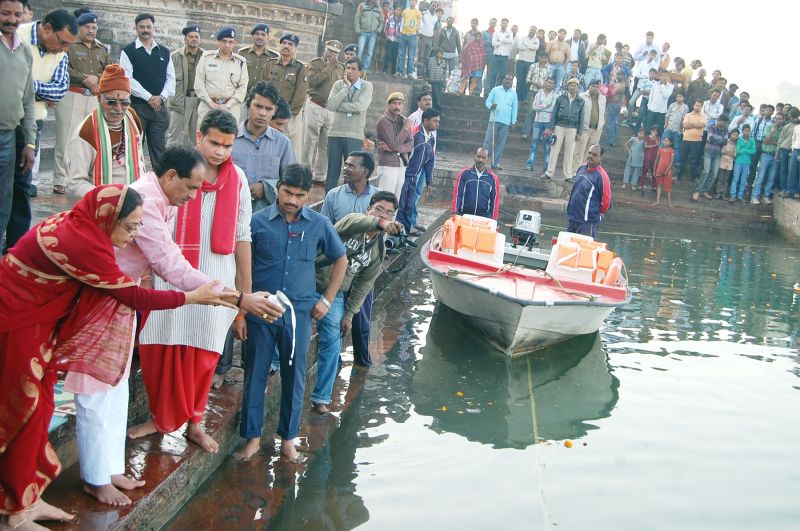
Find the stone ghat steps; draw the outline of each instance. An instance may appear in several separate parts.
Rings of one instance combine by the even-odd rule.
[[[211,390],[203,426],[219,444],[221,450],[216,454],[209,454],[184,438],[183,429],[168,435],[154,435],[135,441],[128,441],[126,451],[127,472],[147,481],[146,486],[128,494],[135,503],[126,507],[113,507],[99,503],[82,491],[79,466],[75,459],[74,442],[70,450],[67,440],[74,437],[74,419],[62,427],[57,445],[60,458],[64,459],[64,470],[46,491],[44,497],[47,501],[77,515],[71,523],[46,523],[53,529],[62,530],[75,529],[88,530],[123,529],[158,529],[168,522],[195,493],[228,456],[243,443],[238,433],[238,419],[241,402],[243,372],[235,368],[229,374],[224,387],[219,390]],[[147,417],[147,403],[139,372],[131,376],[133,399],[130,410],[129,425]],[[274,374],[269,380],[266,397],[265,418],[270,420],[277,414],[280,398],[280,374]],[[446,217],[444,203],[431,203],[421,208],[420,222],[432,227],[442,223]],[[316,370],[316,336],[314,336],[308,354],[307,392],[313,386]],[[388,289],[395,276],[385,272],[394,262],[388,258],[375,286],[376,297],[384,290]],[[430,230],[418,240],[420,246],[434,231]]]

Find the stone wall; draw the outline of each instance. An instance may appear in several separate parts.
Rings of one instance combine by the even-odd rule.
[[[237,42],[243,46],[250,43],[249,31],[256,22],[266,22],[271,28],[269,47],[276,48],[281,35],[288,32],[296,33],[301,38],[297,57],[305,62],[317,56],[323,28],[342,13],[342,4],[330,4],[313,0],[284,0],[275,2],[251,0],[225,2],[206,0],[134,0],[128,3],[109,0],[56,1],[46,0],[36,3],[36,17],[41,17],[49,10],[61,7],[71,10],[84,6],[93,10],[99,17],[98,39],[111,46],[112,57],[119,58],[119,50],[135,38],[134,19],[138,13],[147,12],[153,14],[156,20],[156,40],[173,50],[183,47],[182,29],[189,21],[202,27],[202,45],[207,48],[216,47],[215,33],[223,26],[230,26],[239,32]]]
[[[773,215],[778,228],[780,232],[790,239],[800,243],[800,201],[792,199],[781,198],[776,196],[774,203],[774,211]]]

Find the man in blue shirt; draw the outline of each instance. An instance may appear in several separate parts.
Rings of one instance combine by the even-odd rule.
[[[490,111],[490,117],[483,146],[489,153],[491,162],[491,168],[502,171],[501,162],[510,127],[516,123],[518,111],[518,101],[516,91],[512,90],[514,76],[508,72],[504,77],[502,85],[492,89],[484,104]]]
[[[370,153],[362,151],[350,152],[344,164],[343,174],[345,183],[327,193],[321,211],[334,225],[347,215],[354,213],[365,214],[370,204],[372,196],[379,190],[368,182],[375,168],[374,158]],[[369,349],[369,340],[371,321],[371,311],[374,293],[370,290],[363,302],[359,311],[353,316],[351,333],[354,361],[361,366],[368,367],[372,365]],[[346,300],[350,296],[349,292],[345,296]]]
[[[293,442],[299,433],[307,369],[306,357],[311,335],[311,318],[320,319],[326,314],[339,289],[347,267],[345,248],[333,226],[327,218],[304,206],[312,185],[312,172],[307,166],[292,164],[285,169],[278,183],[276,203],[256,213],[251,222],[253,265],[252,269],[253,291],[284,292],[291,304],[282,317],[270,322],[247,318],[234,322],[238,335],[244,338],[243,352],[245,372],[240,433],[248,441],[243,449],[234,454],[237,459],[248,460],[259,450],[264,418],[264,397],[271,361],[277,350],[279,354],[282,390],[279,422],[277,432],[281,437],[281,454],[292,462],[302,461]],[[328,288],[321,298],[315,296],[315,259],[320,250],[333,264]]]
[[[232,156],[234,163],[244,170],[248,180],[252,201],[253,213],[274,203],[276,194],[276,187],[280,174],[287,166],[296,162],[289,139],[269,125],[277,109],[277,105],[280,98],[277,87],[265,81],[259,81],[249,91],[245,101],[248,116],[240,126],[234,142]]]
[[[428,108],[422,114],[422,123],[420,127],[414,130],[414,147],[405,172],[405,178],[401,193],[397,216],[397,221],[403,224],[406,232],[412,236],[417,236],[421,233],[412,230],[416,224],[417,218],[417,206],[419,199],[417,195],[417,180],[424,175],[426,182],[425,193],[430,196],[432,192],[432,180],[435,161],[436,138],[434,132],[438,129],[440,121],[440,112],[433,108]]]

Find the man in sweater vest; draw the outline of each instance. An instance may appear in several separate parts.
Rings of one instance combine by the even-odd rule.
[[[170,55],[176,75],[175,95],[168,100],[168,108],[170,112],[170,124],[167,137],[167,145],[196,145],[195,133],[197,129],[199,100],[194,89],[195,74],[198,61],[205,51],[200,46],[200,26],[190,24],[182,29],[185,45],[184,50],[176,50]]]
[[[337,186],[340,177],[343,161],[350,153],[361,149],[363,140],[367,109],[372,101],[373,87],[371,83],[361,78],[362,64],[356,57],[346,61],[344,78],[336,81],[333,85],[327,101],[327,106],[334,114],[331,128],[328,138],[328,168],[326,182],[326,193]]]
[[[24,45],[16,30],[23,13],[23,2],[19,0],[0,0],[0,32],[4,46],[0,46],[0,70],[8,77],[0,87],[0,98],[4,103],[0,108],[0,244],[2,244],[7,224],[10,218],[13,198],[15,167],[20,167],[26,174],[32,168],[35,157],[36,125],[34,108],[35,104],[32,71],[33,58],[30,48]],[[19,132],[23,146],[22,152],[17,154],[17,132]]]
[[[76,43],[78,32],[77,20],[74,15],[62,9],[49,12],[42,20],[19,26],[17,34],[22,42],[30,47],[33,58],[32,67],[33,87],[35,99],[35,113],[37,132],[33,147],[38,152],[40,132],[47,114],[47,108],[55,106],[63,97],[67,90],[69,83],[67,51]],[[32,172],[16,165],[15,169],[13,198],[10,218],[6,227],[5,249],[11,248],[21,236],[30,229],[31,219],[31,210],[30,205]],[[22,160],[22,153],[27,144],[24,134],[17,133],[17,160]]]
[[[148,13],[141,13],[135,19],[137,39],[123,48],[120,55],[120,63],[131,80],[132,92],[132,106],[142,123],[151,164],[155,164],[160,158],[165,148],[165,139],[170,120],[166,101],[175,94],[175,73],[169,50],[155,41],[154,36],[155,17]]]

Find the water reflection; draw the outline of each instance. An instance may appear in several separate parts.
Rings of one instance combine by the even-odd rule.
[[[531,356],[511,359],[491,347],[455,312],[440,303],[436,308],[421,359],[417,365],[409,394],[417,413],[434,417],[429,429],[439,432],[451,432],[496,448],[525,448],[541,440],[578,439],[594,428],[590,421],[608,417],[617,402],[619,382],[611,372],[598,334],[577,337]]]

